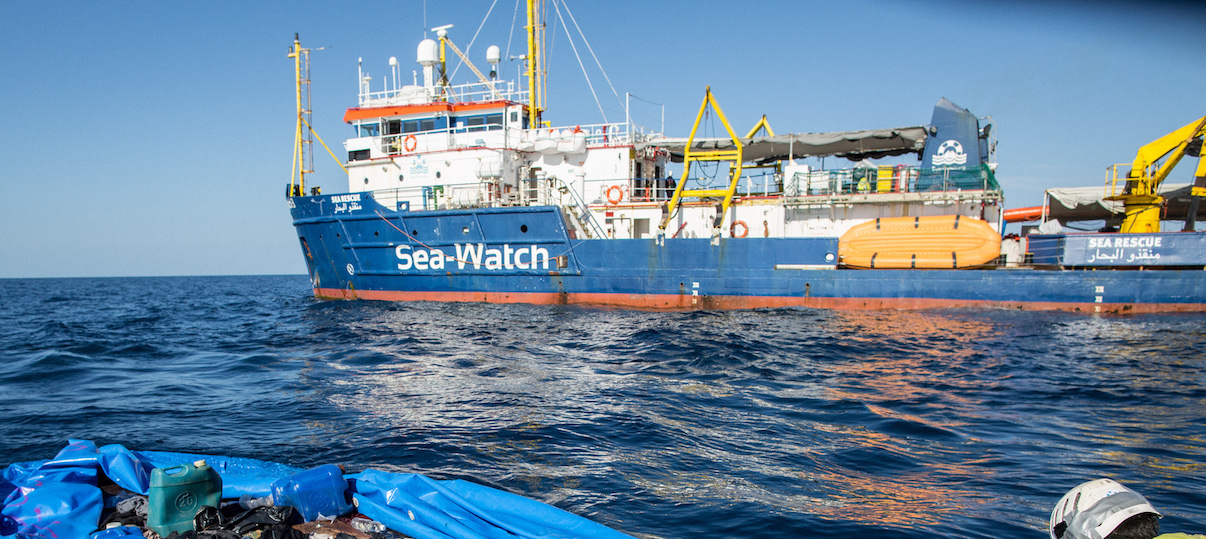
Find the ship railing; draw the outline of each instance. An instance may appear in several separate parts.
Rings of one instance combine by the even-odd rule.
[[[405,132],[348,140],[351,161],[474,148],[515,149],[522,151],[541,151],[545,149],[559,153],[579,153],[589,147],[609,146],[631,144],[642,140],[649,135],[631,128],[629,123],[602,123],[550,128],[523,129],[504,123],[485,123],[471,126],[457,126],[430,130]],[[369,145],[368,154],[360,149]],[[365,138],[372,139],[366,143]]]
[[[527,102],[528,91],[518,89],[513,81],[493,81],[489,83],[478,82],[437,88],[443,90],[439,97],[443,97],[448,101],[462,103],[503,100],[518,102]]]
[[[1133,163],[1118,163],[1107,168],[1104,195],[1106,197],[1113,197],[1124,194],[1130,194],[1126,192],[1128,184],[1130,171],[1133,167]],[[1119,180],[1122,179],[1122,189],[1119,189]]]
[[[677,186],[677,180],[673,178],[617,178],[585,181],[583,191],[589,204],[594,205],[603,205],[659,203],[668,202],[672,197]],[[766,196],[776,196],[781,194],[781,186],[778,176],[771,174],[743,176],[738,188],[739,193],[743,192],[745,197]],[[707,188],[696,179],[688,180],[688,188]]]
[[[866,194],[934,193],[962,191],[999,191],[1000,187],[988,166],[959,169],[950,167],[929,169],[907,166],[819,170],[793,173],[789,176],[777,173],[743,175],[738,185],[737,194],[747,197],[780,197],[792,199],[814,196]],[[592,206],[652,203],[662,203],[670,200],[679,180],[672,178],[614,178],[610,179],[594,179],[582,182],[582,191],[585,202]],[[690,178],[686,188],[708,188],[707,184],[697,178]]]
[[[572,146],[576,138],[583,138],[586,147],[630,144],[640,135],[628,130],[624,123],[596,124],[556,128],[522,129],[498,123],[489,123],[480,125],[451,127],[432,130],[408,132],[372,137],[371,147],[373,152],[358,159],[400,156],[471,148],[516,149],[523,151],[540,151],[543,143],[551,150],[563,153],[574,153],[580,149]]]
[[[583,200],[590,205],[604,205],[662,203],[670,200],[676,187],[676,180],[672,178],[613,178],[582,181]]]
[[[379,204],[397,211],[425,211],[470,208],[490,208],[512,206],[553,205],[563,207],[570,217],[578,222],[578,227],[592,237],[599,238],[604,237],[604,230],[590,210],[577,185],[582,180],[568,181],[555,177],[542,177],[523,181],[521,189],[500,182],[485,180],[477,182],[393,188],[372,191],[373,197]]]
[[[409,155],[477,147],[494,148],[498,149],[514,146],[513,141],[518,140],[523,130],[506,127],[501,124],[494,123],[469,126],[464,126],[424,131],[409,132],[373,137],[373,157]]]
[[[526,130],[524,134],[525,139],[530,141],[545,140],[558,140],[569,139],[575,136],[580,135],[584,137],[587,146],[605,146],[629,144],[643,139],[644,134],[634,130],[629,123],[614,123],[584,124],[568,126],[535,128]]]
[[[363,92],[359,94],[358,103],[360,107],[395,106],[430,103],[438,101],[445,101],[461,103],[504,100],[516,102],[526,102],[528,91],[519,89],[513,81],[494,81],[492,85],[479,82],[445,87],[441,86],[426,87],[418,86],[409,86],[377,92]]]
[[[572,206],[583,212],[590,207],[582,197],[581,180],[567,181],[554,177],[542,177],[522,180],[519,188],[488,178],[473,182],[453,183],[392,188],[372,191],[375,199],[384,206],[409,211],[467,208],[481,208],[511,206],[548,205]]]
[[[641,125],[634,123],[630,123],[630,129],[633,133],[634,140],[638,142],[642,142],[659,138],[663,138],[665,136],[663,131],[647,128]]]
[[[385,207],[400,211],[423,211],[468,208],[486,208],[521,205],[525,203],[516,188],[491,181],[454,183],[382,189],[372,191],[374,199]]]
[[[1026,237],[1026,257],[1031,265],[1038,266],[1063,266],[1066,238],[1062,235],[1057,234],[1053,235],[1032,234]]]
[[[999,191],[1000,187],[987,164],[976,167],[939,167],[926,169],[904,165],[874,167],[858,167],[850,169],[797,171],[784,176],[783,195],[789,197],[860,194],[888,194],[962,191],[976,190]]]
[[[555,177],[544,177],[531,180],[525,180],[525,188],[522,192],[526,199],[525,202],[530,205],[538,205],[557,204],[568,210],[571,218],[577,221],[580,227],[588,230],[588,234],[595,238],[603,238],[605,233],[604,229],[598,222],[595,216],[582,196],[582,190],[578,185],[584,182],[580,178],[570,181]]]

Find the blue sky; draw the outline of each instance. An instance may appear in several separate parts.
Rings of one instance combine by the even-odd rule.
[[[340,121],[345,108],[355,105],[357,58],[379,86],[390,56],[398,57],[408,80],[423,28],[454,23],[450,36],[464,49],[493,3],[494,9],[468,55],[484,69],[485,47],[496,43],[506,52],[515,0],[329,2],[0,2],[0,181],[7,203],[0,219],[0,277],[183,275],[304,273],[304,265],[282,194],[290,173],[293,118],[292,64],[285,56],[295,31],[312,53],[314,127],[338,151],[351,129]],[[997,122],[999,174],[1010,207],[1038,205],[1046,187],[1101,185],[1107,165],[1131,161],[1138,146],[1206,114],[1201,97],[1206,86],[1206,10],[1189,3],[874,1],[826,2],[658,2],[565,0],[622,98],[624,91],[665,106],[667,133],[685,137],[708,84],[737,129],[744,132],[765,113],[776,131],[811,132],[927,124],[933,104],[943,97]],[[557,125],[602,121],[563,31],[553,41],[548,119]],[[331,158],[316,154],[318,184],[328,193],[345,191],[346,182]],[[622,107],[596,69],[588,72],[610,120],[623,119]],[[645,125],[657,125],[661,112],[643,104],[633,114]],[[521,9],[510,53],[523,49]],[[1170,181],[1189,181],[1188,162]],[[515,74],[515,63],[503,63],[503,76]],[[455,82],[467,82],[470,72],[461,68]]]

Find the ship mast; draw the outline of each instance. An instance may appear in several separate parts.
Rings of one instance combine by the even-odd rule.
[[[297,119],[295,131],[294,152],[290,185],[290,196],[301,196],[305,191],[305,174],[313,172],[312,139],[310,125],[310,118],[311,114],[310,103],[309,54],[310,50],[301,48],[298,35],[295,33],[295,40],[287,57],[295,59],[295,78]]]
[[[529,119],[529,128],[535,128],[541,125],[541,116],[544,109],[545,87],[545,71],[542,66],[540,44],[543,37],[544,26],[538,19],[538,13],[540,0],[527,0],[527,16],[528,46],[527,63],[529,96],[528,97]]]

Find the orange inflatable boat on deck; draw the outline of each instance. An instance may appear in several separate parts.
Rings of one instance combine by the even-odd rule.
[[[838,252],[842,265],[857,268],[890,269],[947,269],[983,266],[999,258],[1001,237],[995,229],[985,221],[959,216],[942,216],[882,218],[852,227],[839,240]]]

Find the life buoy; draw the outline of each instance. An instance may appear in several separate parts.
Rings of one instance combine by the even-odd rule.
[[[732,223],[730,227],[730,236],[736,238],[743,238],[747,236],[749,231],[749,228],[745,222],[740,220],[737,220]],[[739,233],[736,232],[737,228],[739,224],[741,228]]]
[[[618,185],[611,185],[606,191],[606,195],[608,202],[614,205],[618,204],[622,201],[624,194],[624,190],[622,186]],[[615,191],[615,195],[613,198],[613,189]]]
[[[414,151],[417,147],[417,138],[413,135],[407,135],[404,140],[404,146],[406,151],[410,152]]]

